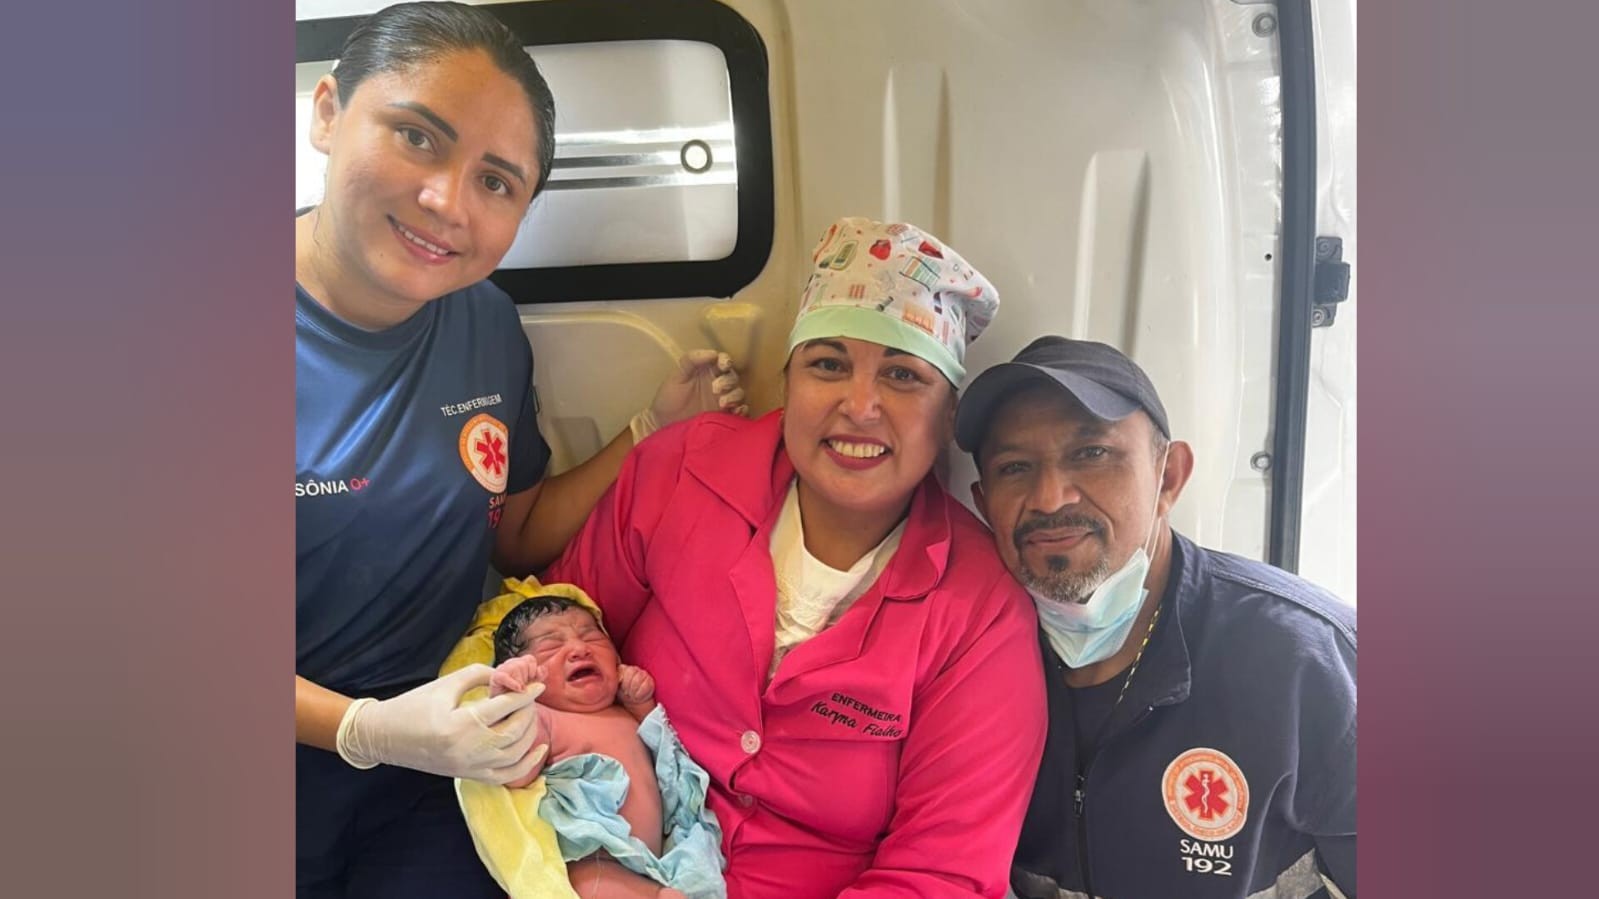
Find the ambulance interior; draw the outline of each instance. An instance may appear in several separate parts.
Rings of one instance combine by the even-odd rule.
[[[557,150],[552,176],[495,279],[517,302],[535,360],[540,427],[554,450],[553,472],[582,461],[622,430],[685,350],[710,345],[732,354],[758,415],[777,407],[785,343],[817,238],[842,214],[914,222],[949,242],[999,288],[999,316],[967,355],[968,379],[1046,332],[1104,341],[1123,349],[1151,374],[1178,436],[1196,447],[1197,468],[1171,520],[1200,543],[1290,568],[1355,601],[1355,255],[1354,0],[648,0],[541,0],[490,4],[527,42],[557,98]],[[324,159],[307,144],[310,93],[358,16],[386,5],[382,0],[297,0],[296,208],[317,202]],[[952,444],[946,469],[950,494],[969,502],[972,462]]]

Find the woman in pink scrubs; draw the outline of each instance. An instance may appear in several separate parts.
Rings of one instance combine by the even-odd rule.
[[[714,412],[662,430],[632,451],[616,483],[545,579],[582,585],[601,606],[623,657],[649,670],[686,748],[712,775],[709,801],[722,826],[731,897],[1001,896],[1044,741],[1046,714],[1032,603],[998,560],[988,531],[943,489],[931,471],[950,440],[965,348],[988,324],[999,303],[993,286],[943,243],[911,226],[847,217],[823,237],[789,342],[785,407],[753,422]]]

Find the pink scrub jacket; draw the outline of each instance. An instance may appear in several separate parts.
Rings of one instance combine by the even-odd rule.
[[[928,475],[914,494],[900,548],[876,583],[831,627],[793,649],[766,682],[774,647],[775,586],[768,539],[795,470],[781,445],[779,413],[751,421],[712,412],[657,433],[630,453],[618,480],[544,580],[579,584],[598,602],[623,658],[648,670],[685,747],[712,776],[709,803],[722,825],[730,897],[999,897],[1005,893],[1011,860],[1040,759],[1047,715],[1033,604],[997,558],[990,533]]]

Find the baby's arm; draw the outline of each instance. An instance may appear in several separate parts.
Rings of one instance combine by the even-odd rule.
[[[507,660],[495,669],[491,677],[490,686],[491,697],[511,692],[522,692],[536,684],[542,685],[547,675],[543,667],[531,656],[519,656]],[[533,751],[542,757],[525,777],[505,784],[509,788],[526,787],[540,776],[548,758],[549,743],[553,740],[553,718],[543,706],[537,706],[538,726],[543,733]]]
[[[617,699],[624,709],[637,720],[641,721],[655,709],[657,704],[654,698],[655,688],[653,677],[640,667],[623,664],[618,667],[619,680],[617,694]]]

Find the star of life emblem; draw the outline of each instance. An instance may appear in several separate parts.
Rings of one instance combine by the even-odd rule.
[[[465,423],[459,437],[459,452],[463,463],[479,484],[491,493],[498,494],[505,491],[508,477],[508,432],[504,424],[489,414],[478,414]]]
[[[1245,824],[1248,808],[1248,784],[1239,766],[1226,754],[1211,748],[1193,748],[1182,753],[1169,764],[1162,779],[1163,803],[1176,825],[1195,839],[1211,842],[1226,840],[1237,834]]]

